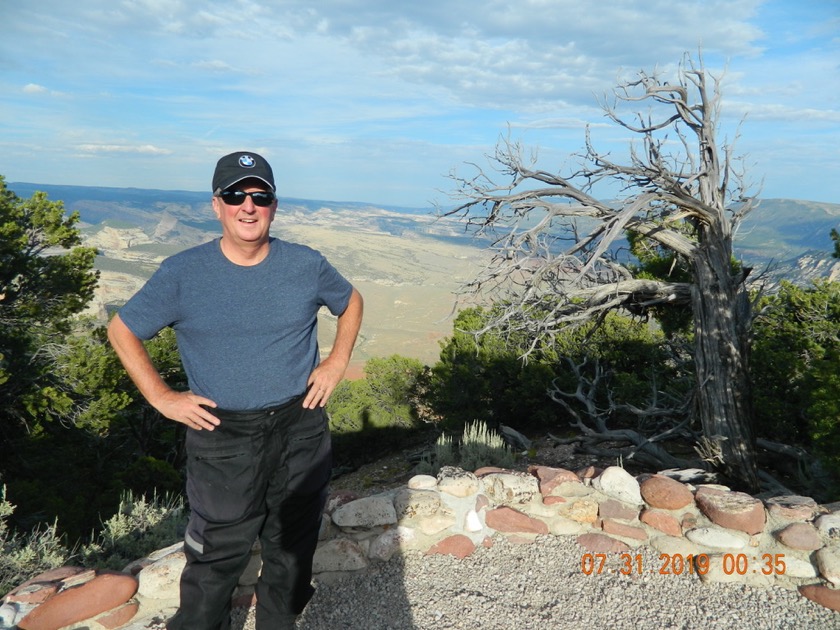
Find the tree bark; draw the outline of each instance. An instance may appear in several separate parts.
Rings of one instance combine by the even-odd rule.
[[[747,490],[754,492],[759,490],[759,482],[753,424],[752,396],[748,365],[750,351],[748,326],[750,303],[743,285],[733,277],[728,246],[713,237],[700,245],[707,251],[693,259],[695,283],[692,287],[692,304],[694,315],[695,356],[697,387],[697,411],[705,437],[718,444],[723,462],[722,471],[726,476],[745,485]]]

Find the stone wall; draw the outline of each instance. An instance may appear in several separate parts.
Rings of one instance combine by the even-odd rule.
[[[660,552],[660,572],[696,572],[703,581],[740,582],[754,586],[778,585],[799,590],[804,596],[840,612],[840,503],[820,506],[812,498],[797,496],[776,497],[764,501],[719,485],[683,483],[663,474],[634,477],[620,467],[581,470],[577,473],[561,469],[535,466],[526,474],[487,468],[471,473],[449,467],[436,477],[415,476],[406,487],[371,497],[335,496],[330,504],[315,562],[319,572],[358,570],[407,549],[466,557],[479,545],[492,545],[495,535],[505,535],[524,543],[540,535],[574,536],[581,547],[581,571],[598,571],[599,554],[626,554],[632,560],[626,571],[634,571],[632,550],[646,544]]]
[[[474,473],[447,467],[436,476],[415,475],[405,487],[363,498],[344,491],[330,496],[314,561],[315,573],[325,579],[351,571],[359,571],[408,550],[466,558],[480,545],[491,546],[498,535],[524,544],[541,536],[574,536],[581,547],[581,573],[597,573],[606,563],[601,561],[616,554],[624,561],[607,565],[631,573],[637,570],[633,550],[646,544],[659,552],[661,573],[696,572],[702,581],[739,582],[753,586],[782,585],[826,607],[840,612],[840,503],[820,505],[809,497],[789,496],[761,500],[719,485],[685,483],[664,474],[633,476],[620,467],[575,471],[535,466],[526,473],[484,468]],[[184,562],[180,543],[132,564],[119,576],[77,570],[66,575],[40,576],[8,594],[0,611],[0,630],[18,623],[21,630],[52,628],[120,628],[138,630],[173,613],[177,604],[177,581]],[[260,565],[258,545],[234,595],[234,605],[250,606]],[[119,583],[122,601],[103,597],[98,610],[90,603],[99,601],[92,586],[97,580],[112,592]],[[56,599],[65,612],[64,625],[44,626],[43,619],[55,614]],[[72,593],[86,584],[85,606],[72,606]]]

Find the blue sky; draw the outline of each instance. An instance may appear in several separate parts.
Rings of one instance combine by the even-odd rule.
[[[621,151],[629,142],[626,133],[607,125],[597,99],[638,69],[671,71],[685,53],[701,49],[708,70],[723,75],[722,136],[732,140],[743,119],[734,153],[743,155],[750,180],[762,185],[762,196],[840,203],[840,0],[600,0],[424,0],[420,2],[334,0],[304,1],[198,0],[0,0],[0,173],[7,181],[209,191],[214,162],[225,153],[246,148],[264,154],[274,166],[281,196],[423,207],[432,202],[445,202],[453,186],[447,175],[492,152],[500,136],[507,133],[539,151],[542,169],[559,171],[582,146],[588,122],[598,149]]]

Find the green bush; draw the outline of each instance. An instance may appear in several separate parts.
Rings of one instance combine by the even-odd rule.
[[[830,473],[834,476],[836,481],[840,481],[840,375],[838,371],[840,355],[834,354],[828,356],[814,366],[814,387],[807,413],[810,423],[810,437],[814,450]],[[840,498],[834,495],[832,499]]]
[[[423,372],[423,365],[419,361],[397,355],[386,358],[370,358],[364,368],[365,378],[354,381],[343,381],[336,389],[330,399],[327,409],[331,417],[331,429],[336,433],[354,432],[369,428],[382,429],[397,427],[411,428],[417,424],[417,415],[415,406],[412,401],[415,393],[418,381]]]
[[[836,490],[840,477],[840,378],[837,371],[840,358],[840,282],[818,281],[808,288],[784,282],[775,294],[764,297],[759,304],[759,314],[754,324],[754,337],[751,367],[755,395],[756,435],[770,440],[803,447],[816,457],[807,470],[800,470],[801,482],[806,486],[802,491],[822,500],[837,500]]]
[[[655,382],[659,391],[678,397],[688,392],[693,382],[681,362],[661,331],[646,321],[613,313],[608,315],[598,327],[588,324],[559,330],[550,344],[537,345],[525,361],[522,357],[533,343],[525,334],[503,336],[497,332],[485,329],[495,312],[479,308],[463,310],[456,318],[453,335],[443,343],[439,362],[432,368],[431,391],[430,396],[435,412],[444,418],[443,425],[450,430],[458,431],[475,418],[482,418],[492,427],[507,424],[524,433],[556,428],[565,423],[561,409],[547,394],[553,382],[566,391],[574,391],[579,381],[567,361],[579,364],[586,358],[590,367],[597,361],[610,375],[603,385],[608,387],[614,400],[645,408]],[[612,419],[616,426],[631,425],[635,428],[636,416],[615,413]],[[606,388],[599,392],[599,406],[608,407],[608,394]]]
[[[180,494],[184,489],[184,481],[180,473],[169,463],[150,456],[144,456],[135,460],[119,474],[119,480],[123,488],[135,494],[140,495],[150,492],[159,492],[165,495],[170,494]],[[121,510],[123,501],[121,499]]]
[[[43,527],[57,520],[60,533],[72,543],[88,536],[91,530],[100,528],[102,517],[118,511],[122,493],[129,489],[135,493],[181,493],[184,483],[182,472],[185,460],[183,443],[184,426],[165,418],[147,403],[137,391],[107,341],[104,326],[87,318],[80,318],[60,346],[51,346],[54,357],[53,376],[62,382],[61,394],[50,398],[52,406],[40,414],[46,419],[34,425],[32,432],[10,438],[6,444],[6,457],[0,460],[0,470],[7,485],[9,498],[19,508],[10,520],[19,531],[30,531],[38,522]],[[175,389],[186,389],[174,335],[167,329],[145,345],[165,379]],[[67,462],[59,476],[55,474],[56,462]],[[53,416],[61,421],[48,421]]]
[[[429,396],[432,407],[446,429],[459,432],[474,418],[484,418],[492,427],[502,423],[509,424],[522,431],[537,427],[557,425],[559,408],[545,394],[557,374],[554,359],[539,352],[526,362],[521,358],[527,345],[527,339],[505,337],[493,331],[481,332],[492,316],[493,311],[480,308],[468,308],[458,314],[453,325],[453,334],[442,343],[439,361],[432,367]]]

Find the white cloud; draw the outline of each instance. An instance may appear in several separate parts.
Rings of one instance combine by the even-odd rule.
[[[796,107],[773,103],[760,105],[749,103],[727,101],[725,106],[729,114],[741,113],[749,121],[782,121],[805,124],[814,123],[831,123],[840,125],[840,111],[829,109],[820,109],[805,107]]]
[[[207,70],[214,73],[231,73],[237,72],[237,69],[225,62],[220,60],[209,60],[205,61],[200,61],[193,64],[194,67],[202,70]]]
[[[170,155],[174,152],[170,150],[157,147],[153,145],[133,145],[101,144],[81,144],[76,147],[80,152],[88,154],[99,154],[108,153],[131,154],[156,155]]]
[[[605,123],[595,122],[581,118],[543,118],[533,120],[529,122],[519,122],[510,124],[512,128],[523,128],[535,130],[544,129],[555,129],[576,130],[583,131],[586,127],[595,128],[602,127],[607,128],[612,126]]]

